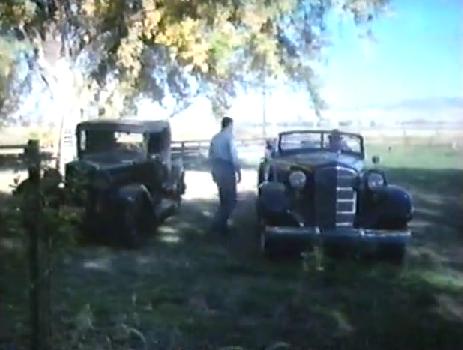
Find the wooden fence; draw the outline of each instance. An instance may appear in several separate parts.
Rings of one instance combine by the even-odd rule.
[[[22,221],[27,234],[28,244],[27,258],[29,269],[29,277],[28,286],[29,290],[30,340],[30,350],[49,350],[51,345],[49,342],[51,330],[50,325],[50,292],[49,288],[50,282],[50,267],[48,263],[50,254],[48,242],[49,242],[49,233],[43,230],[41,178],[42,168],[42,153],[40,149],[40,144],[38,140],[29,140],[27,144],[23,145],[0,145],[0,150],[5,151],[10,154],[22,154],[22,160],[27,167],[28,176],[26,182],[25,191],[22,195],[20,207],[21,211]]]
[[[211,140],[206,140],[201,140],[177,141],[172,141],[172,150],[179,153],[183,154],[196,153],[207,150],[210,144]],[[236,139],[234,144],[238,147],[258,146],[262,145],[263,146],[265,142],[265,138],[247,138],[245,139]]]

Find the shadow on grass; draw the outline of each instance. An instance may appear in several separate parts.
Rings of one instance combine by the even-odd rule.
[[[227,346],[240,346],[246,349],[263,349],[280,342],[288,343],[292,349],[463,349],[463,276],[462,269],[449,263],[457,258],[458,222],[445,217],[462,192],[453,187],[461,173],[403,169],[388,170],[392,182],[403,185],[411,191],[416,201],[416,221],[423,223],[413,228],[416,234],[408,260],[401,269],[382,264],[367,264],[346,260],[325,261],[325,271],[317,272],[312,261],[305,265],[300,261],[268,262],[258,252],[255,231],[254,193],[243,193],[235,214],[235,233],[229,237],[220,237],[208,234],[207,229],[217,204],[214,200],[190,200],[185,202],[179,214],[167,220],[143,248],[136,251],[123,251],[100,246],[80,249],[62,261],[54,275],[54,297],[55,333],[62,348],[74,348],[75,338],[90,348],[115,348],[143,348],[138,337],[126,329],[134,329],[141,334],[147,349],[215,349]],[[82,318],[89,320],[92,327],[82,327]],[[428,261],[422,256],[427,251]]]
[[[9,349],[21,343],[15,340],[19,337],[23,337],[27,332],[25,325],[28,319],[27,310],[28,283],[27,276],[27,246],[24,240],[24,233],[21,228],[19,215],[14,211],[11,205],[11,193],[0,192],[0,349]]]
[[[63,309],[76,313],[86,303],[90,303],[98,332],[90,334],[96,343],[101,342],[104,333],[116,319],[125,315],[125,321],[143,333],[150,349],[165,348],[212,349],[234,345],[249,349],[261,349],[281,341],[290,344],[292,349],[456,349],[463,346],[461,331],[463,325],[462,272],[436,263],[435,259],[425,262],[412,255],[405,266],[399,269],[383,264],[363,264],[347,260],[326,261],[325,272],[316,272],[312,265],[305,269],[300,261],[268,262],[257,253],[257,244],[254,234],[254,194],[245,192],[236,212],[235,235],[227,238],[208,235],[206,231],[216,205],[212,200],[188,200],[179,214],[166,222],[148,246],[138,252],[115,252],[105,249],[91,253],[86,252],[77,265],[76,260],[63,267],[61,284],[74,292],[59,296],[57,300],[69,300],[62,304]],[[425,236],[413,249],[426,248],[438,255],[445,243],[434,236]],[[414,171],[396,173],[399,183],[413,183]],[[425,184],[413,190],[434,196],[434,192]],[[430,230],[439,225],[430,218],[422,217],[430,226]],[[441,196],[454,195],[454,191],[448,188]],[[425,201],[417,203],[417,208],[431,205]],[[97,298],[102,294],[109,296],[103,301]]]
[[[447,169],[410,169],[386,169],[391,182],[400,184],[412,194],[415,208],[415,213],[411,225],[414,235],[414,243],[427,255],[439,256],[441,260],[456,264],[463,264],[463,218],[461,214],[463,210],[463,170]]]

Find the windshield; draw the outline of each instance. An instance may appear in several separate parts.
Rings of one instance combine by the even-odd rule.
[[[296,153],[322,150],[329,151],[355,154],[362,156],[363,154],[363,145],[362,138],[358,135],[355,134],[325,131],[315,132],[302,131],[300,132],[291,132],[280,134],[279,149],[281,153]]]
[[[81,130],[78,139],[79,145],[78,145],[80,153],[84,155],[103,153],[117,153],[121,152],[128,153],[143,153],[144,149],[144,137],[142,133],[121,132],[110,130]]]

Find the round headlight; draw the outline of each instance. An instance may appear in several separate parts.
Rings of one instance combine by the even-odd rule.
[[[303,189],[306,183],[307,178],[303,171],[295,171],[289,174],[289,183],[293,188],[298,190]]]
[[[367,185],[369,189],[373,189],[381,187],[383,187],[386,183],[384,176],[380,173],[374,172],[372,172],[367,175]]]

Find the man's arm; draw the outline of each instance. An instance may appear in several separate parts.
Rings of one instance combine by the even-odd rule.
[[[213,160],[215,159],[217,155],[216,154],[216,136],[214,136],[211,140],[209,145],[208,154],[208,161],[211,166]]]
[[[237,172],[238,182],[242,181],[241,180],[241,165],[238,156],[236,148],[235,143],[232,137],[230,137],[229,141],[231,156],[232,161],[236,174]]]

